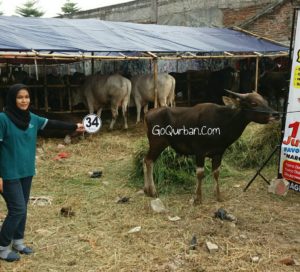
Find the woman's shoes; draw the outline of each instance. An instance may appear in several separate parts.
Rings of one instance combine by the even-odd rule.
[[[24,240],[22,239],[15,239],[14,241],[13,239],[12,245],[12,249],[17,252],[21,254],[29,255],[33,253],[33,250],[30,248],[26,246],[25,247]]]
[[[12,247],[14,251],[15,251],[21,254],[29,255],[33,253],[34,252],[33,249],[32,249],[28,247],[24,246],[22,249],[18,249],[14,247]]]
[[[4,260],[8,262],[12,262],[20,260],[20,256],[17,252],[11,251],[7,256],[6,258],[1,258]]]
[[[4,260],[8,262],[12,262],[20,260],[20,256],[17,252],[13,251],[8,247],[0,247],[0,259]]]
[[[31,248],[24,245],[23,240],[24,239],[20,239],[18,240],[14,240],[12,246],[0,246],[0,259],[4,260],[8,262],[12,262],[20,260],[20,256],[19,253],[22,254],[29,255],[33,253],[34,252]]]

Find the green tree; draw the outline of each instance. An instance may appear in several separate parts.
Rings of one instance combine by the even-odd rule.
[[[40,10],[35,6],[38,4],[38,0],[29,0],[22,5],[24,6],[18,7],[16,9],[16,13],[24,17],[39,17],[43,16],[45,12],[44,12]]]
[[[77,7],[77,3],[73,2],[70,1],[72,0],[66,0],[66,2],[61,8],[61,9],[63,13],[58,15],[73,15],[77,12],[81,10],[79,9],[81,8]]]

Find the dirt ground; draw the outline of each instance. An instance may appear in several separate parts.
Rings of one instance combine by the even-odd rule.
[[[286,197],[280,197],[267,192],[267,185],[261,178],[257,178],[247,191],[242,191],[256,170],[235,170],[230,178],[223,179],[221,189],[225,200],[221,203],[217,202],[212,192],[213,185],[205,184],[204,204],[197,206],[190,205],[193,192],[165,194],[158,196],[169,211],[162,213],[155,213],[150,206],[150,199],[139,192],[143,185],[143,179],[139,188],[133,186],[128,182],[132,164],[132,158],[137,142],[145,135],[142,125],[136,127],[132,124],[129,130],[125,131],[118,127],[112,132],[106,131],[107,123],[101,132],[60,149],[58,145],[64,142],[59,139],[39,139],[37,158],[37,175],[34,180],[31,196],[35,197],[29,204],[26,243],[35,249],[34,256],[23,256],[19,262],[13,263],[0,262],[0,271],[53,272],[70,271],[74,272],[119,271],[268,271],[276,272],[289,271],[300,271],[300,266],[281,264],[281,260],[291,258],[300,263],[300,195],[290,190]],[[224,221],[214,217],[214,212],[221,207],[238,218],[236,222]],[[101,170],[104,174],[99,178],[89,178],[88,171]],[[210,253],[207,249],[206,241],[218,245],[218,252]],[[271,178],[276,176],[276,168],[268,168],[266,175]],[[117,204],[118,197],[130,197],[129,202]],[[66,152],[69,157],[59,160],[55,159],[60,152]],[[0,211],[2,218],[5,213],[5,204],[1,198]],[[196,245],[193,250],[190,246],[192,236],[196,237]],[[128,233],[133,227],[141,227],[140,232]],[[169,217],[179,216],[180,220],[172,222]],[[69,213],[61,213],[62,208],[71,209]],[[45,202],[36,199],[39,197],[47,197]]]

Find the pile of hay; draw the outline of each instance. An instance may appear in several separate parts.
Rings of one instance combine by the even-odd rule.
[[[246,129],[240,138],[232,145],[228,149],[225,153],[224,160],[230,165],[234,167],[243,168],[256,168],[262,165],[272,152],[274,149],[280,142],[281,132],[280,134],[281,126],[280,122],[276,122],[265,125],[250,124]],[[268,166],[275,166],[277,165],[279,157],[277,152],[271,159],[268,164]]]

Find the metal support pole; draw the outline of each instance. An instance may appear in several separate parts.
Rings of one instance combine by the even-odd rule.
[[[277,152],[278,148],[280,148],[280,145],[277,145],[269,156],[266,160],[261,166],[254,176],[253,177],[248,183],[246,187],[244,189],[244,193],[247,189],[252,183],[258,175],[263,178],[266,183],[269,184],[270,184],[268,180],[261,174],[261,172],[266,165],[275,153]]]

